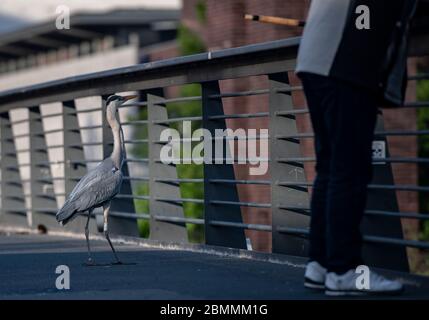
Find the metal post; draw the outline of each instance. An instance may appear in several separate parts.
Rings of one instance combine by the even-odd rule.
[[[218,200],[235,202],[239,202],[238,192],[235,184],[229,184],[221,185],[209,182],[213,179],[223,179],[234,180],[235,176],[233,164],[228,164],[225,162],[222,164],[215,164],[213,160],[212,163],[204,163],[204,205],[205,227],[205,244],[247,249],[244,230],[236,228],[217,226],[212,225],[210,221],[219,220],[228,222],[243,223],[240,206],[227,206],[221,207],[212,203],[211,200]],[[215,137],[215,129],[226,129],[226,123],[224,119],[210,120],[210,116],[224,115],[222,100],[220,97],[212,97],[215,95],[220,95],[220,90],[218,81],[202,82],[203,119],[202,124],[204,129],[208,129],[213,137]],[[214,141],[211,141],[213,147]]]
[[[163,97],[162,88],[157,92],[153,91],[147,94],[148,122],[149,154],[149,173],[150,177],[149,188],[150,193],[149,208],[151,217],[150,224],[150,239],[180,242],[188,242],[186,226],[184,222],[178,222],[158,221],[155,216],[157,215],[184,218],[183,203],[160,201],[155,198],[164,198],[177,199],[181,198],[179,184],[160,182],[155,181],[159,178],[177,179],[177,173],[175,164],[165,164],[160,161],[161,148],[165,145],[155,142],[160,140],[160,135],[163,130],[169,127],[168,125],[155,123],[155,121],[164,120],[168,119],[167,109],[163,102]]]
[[[115,234],[131,236],[138,236],[137,219],[124,218],[111,216],[109,218],[109,231],[111,234]],[[110,156],[113,150],[113,136],[111,130],[106,118],[106,102],[108,95],[102,97],[102,120],[103,128],[102,126],[103,146],[103,159],[104,159]],[[110,209],[112,212],[117,211],[128,213],[135,214],[133,199],[125,198],[113,198]],[[132,195],[131,185],[129,180],[124,180],[121,189],[120,193],[126,195]],[[128,166],[125,162],[122,169],[123,176],[129,176]]]
[[[9,113],[5,112],[0,115],[1,160],[0,162],[1,176],[1,196],[0,219],[0,225],[12,226],[27,227],[28,225],[23,187],[18,164],[15,144],[13,136],[12,127],[10,122]]]
[[[408,272],[409,270],[406,248],[387,244],[373,243],[365,243],[363,251],[364,260],[371,266]],[[403,238],[401,219],[398,217],[386,217],[371,215],[363,218],[362,228],[363,234],[374,236],[380,236],[401,239]],[[377,157],[389,157],[388,143],[386,137],[378,137],[373,144],[373,156],[375,163],[373,166],[373,175],[372,184],[395,185],[394,181],[391,162],[376,162]],[[398,212],[399,208],[395,190],[377,189],[368,189],[367,210],[376,210]],[[381,111],[378,116],[376,130],[379,132],[384,131],[384,125]]]
[[[55,219],[55,214],[58,208],[52,179],[51,168],[49,160],[42,120],[39,106],[29,107],[30,149],[30,166],[31,200],[32,228],[44,227],[48,229],[56,229],[61,228]]]
[[[294,110],[293,105],[291,92],[279,92],[278,89],[286,89],[290,88],[289,81],[287,73],[269,74],[270,94],[269,101],[270,123],[269,129],[270,135],[270,156],[271,162],[270,166],[271,184],[272,210],[272,252],[303,256],[307,255],[308,240],[281,232],[281,228],[307,228],[309,224],[309,217],[290,209],[294,207],[308,207],[309,199],[307,188],[303,188],[279,186],[278,183],[282,181],[295,182],[306,182],[304,167],[301,163],[292,162],[286,163],[281,163],[276,159],[281,158],[295,158],[301,156],[301,150],[299,141],[277,139],[277,135],[294,135],[298,134],[295,116],[292,115],[287,117],[275,115],[277,111]]]
[[[82,145],[81,132],[79,129],[78,117],[76,113],[76,108],[74,100],[64,101],[62,110],[63,114],[64,142],[64,188],[66,196],[70,194],[80,178],[87,173],[85,162],[84,150]],[[65,226],[66,230],[70,231],[81,232],[84,230],[87,219],[85,216],[79,216],[73,220],[73,222]],[[96,232],[97,229],[95,224],[92,220],[89,225],[91,233]]]

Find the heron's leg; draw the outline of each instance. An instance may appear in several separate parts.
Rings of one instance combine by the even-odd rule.
[[[110,209],[110,205],[111,203],[110,200],[107,204],[103,205],[104,226],[104,234],[110,246],[115,257],[116,261],[117,264],[121,264],[121,262],[118,257],[114,248],[111,242],[108,232],[108,217]]]
[[[93,264],[93,260],[91,256],[91,253],[89,239],[89,224],[91,216],[93,210],[89,210],[88,213],[88,218],[85,227],[85,235],[87,244],[88,256],[88,262],[89,264]]]

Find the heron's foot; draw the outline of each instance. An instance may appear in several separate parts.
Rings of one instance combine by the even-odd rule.
[[[83,263],[84,266],[96,266],[96,264],[94,260],[90,257],[89,257],[87,261],[88,262]]]

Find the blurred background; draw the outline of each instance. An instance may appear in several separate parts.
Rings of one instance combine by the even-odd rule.
[[[4,90],[71,76],[197,53],[298,36],[302,33],[302,28],[263,24],[242,19],[245,13],[305,19],[309,8],[310,0],[117,0],[66,1],[48,0],[0,0],[0,90]],[[421,108],[417,110],[387,110],[384,114],[386,129],[423,129],[429,126],[429,109]],[[390,154],[414,157],[429,157],[429,136],[416,137],[389,137]],[[393,164],[395,183],[407,185],[429,185],[429,172],[416,164]],[[267,96],[250,96],[223,100],[225,113],[251,113],[267,111]],[[397,191],[400,211],[429,213],[429,200],[426,193]],[[221,91],[234,92],[268,87],[264,76],[221,81]],[[239,185],[240,201],[270,202],[270,186]],[[429,240],[429,223],[403,219],[404,238]],[[244,223],[272,224],[270,210],[263,208],[242,208]],[[247,230],[246,234],[253,250],[271,252],[271,233]],[[424,252],[417,249],[409,249],[410,264],[413,272],[429,274],[429,258]],[[168,105],[169,117],[201,115],[200,102],[189,102],[185,105]],[[406,100],[429,100],[429,82],[424,80],[409,84]],[[71,14],[71,30],[58,30],[55,25],[56,11],[58,5],[69,6]],[[268,121],[264,118],[257,118],[250,121],[239,119],[226,121],[229,128],[268,128]],[[166,97],[200,95],[200,88],[197,84],[177,87],[171,87],[164,93]],[[178,178],[201,178],[203,173],[201,165],[177,165]],[[413,58],[408,60],[410,74],[429,71],[428,58]],[[203,190],[196,184],[189,183],[181,186],[182,198],[202,198]],[[184,203],[185,216],[199,218],[203,216],[203,205],[196,203]],[[146,119],[145,110],[136,108],[121,111],[121,119]],[[193,242],[202,242],[204,238],[203,226],[188,225],[189,238]],[[79,124],[83,126],[97,125],[100,117],[88,112],[79,115]],[[99,98],[89,98],[76,100],[77,109],[89,110],[100,103]],[[143,126],[133,130],[126,128],[125,136],[135,139],[147,139],[147,129]],[[143,144],[126,151],[136,157],[147,157],[147,147]],[[81,133],[83,142],[99,141],[101,132],[93,131]],[[248,179],[248,166],[235,165],[236,179]],[[144,175],[147,169],[143,164],[130,164],[130,174],[135,175]],[[85,147],[85,158],[98,159],[100,152],[96,147]],[[47,134],[48,145],[60,144],[63,138],[60,133]],[[43,114],[56,113],[61,106],[56,103],[41,106]],[[43,123],[45,130],[55,129],[60,121],[53,116]],[[143,195],[148,193],[146,183],[133,185],[133,193]],[[148,201],[134,200],[138,212],[148,213]],[[140,234],[147,238],[149,229],[146,221],[139,221]],[[61,162],[61,153],[51,148],[48,154],[51,160]],[[28,149],[28,138],[17,138],[17,148]],[[51,168],[52,176],[61,176],[64,168],[60,164]],[[13,129],[15,134],[26,133],[27,126],[16,124]],[[295,105],[305,106],[303,94],[294,96]],[[18,159],[20,163],[28,162],[29,152],[21,152]],[[302,131],[308,131],[310,124],[308,119],[298,124]],[[27,116],[17,109],[12,116],[16,121]],[[305,153],[313,154],[311,142],[304,142]],[[314,175],[313,167],[305,168],[309,179]],[[55,193],[61,193],[62,184],[55,184]],[[201,127],[196,120],[192,127]],[[20,173],[24,177],[29,174],[24,170]],[[65,200],[58,195],[58,204]]]

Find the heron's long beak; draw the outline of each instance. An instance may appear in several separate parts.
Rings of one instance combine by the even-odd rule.
[[[124,102],[132,99],[137,98],[137,95],[129,95],[127,96],[123,96],[124,100]]]

